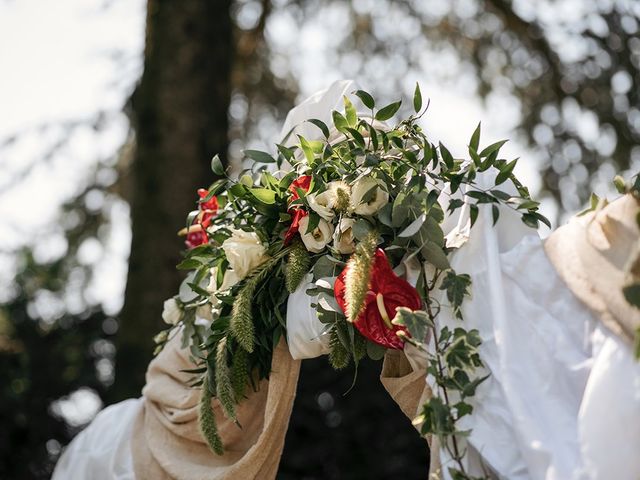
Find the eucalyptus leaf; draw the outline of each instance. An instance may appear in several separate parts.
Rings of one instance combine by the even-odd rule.
[[[421,249],[421,253],[425,260],[430,263],[437,268],[441,270],[445,270],[449,268],[449,262],[447,256],[444,252],[443,248],[434,242],[432,241],[427,241]]]
[[[364,240],[367,236],[373,229],[370,223],[366,220],[361,218],[361,219],[356,220],[352,227],[352,231],[355,238],[359,241]]]
[[[423,213],[407,227],[397,235],[400,237],[410,237],[416,234],[420,229],[424,223],[427,217],[426,213]]]

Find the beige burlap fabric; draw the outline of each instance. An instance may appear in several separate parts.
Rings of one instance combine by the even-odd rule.
[[[567,224],[559,228],[549,236],[545,243],[545,252],[558,273],[573,293],[600,318],[609,329],[627,342],[631,343],[640,327],[640,311],[629,304],[624,297],[622,290],[624,285],[631,279],[640,277],[640,230],[637,222],[640,206],[637,199],[630,193],[601,208],[584,216],[574,218]]]
[[[273,353],[272,371],[269,381],[261,381],[258,392],[253,392],[239,405],[237,413],[242,429],[224,417],[217,400],[212,400],[220,434],[226,449],[224,456],[215,455],[205,443],[198,426],[198,405],[201,391],[187,386],[189,375],[179,370],[194,368],[187,351],[180,348],[179,334],[165,348],[150,364],[146,376],[147,383],[143,391],[144,407],[136,420],[132,441],[132,451],[135,475],[138,480],[232,480],[273,479],[276,475],[295,395],[300,366],[300,362],[292,359],[283,339]]]
[[[412,420],[419,414],[422,405],[432,396],[432,391],[426,383],[426,368],[414,370],[403,352],[398,350],[389,350],[385,355],[380,380],[384,387],[408,418]],[[429,480],[440,480],[440,460],[439,455],[431,454],[429,474]],[[437,438],[427,438],[431,452],[439,452],[439,446]]]

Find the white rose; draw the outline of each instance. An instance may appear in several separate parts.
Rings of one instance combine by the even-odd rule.
[[[328,221],[332,220],[334,216],[333,205],[335,204],[335,200],[333,197],[333,192],[328,190],[318,194],[308,194],[306,197],[310,207],[324,219]]]
[[[237,284],[241,279],[234,270],[229,269],[225,271],[221,285],[217,287],[217,281],[218,269],[219,268],[215,267],[210,269],[210,279],[209,284],[206,289],[213,294],[219,291],[223,291],[227,290]]]
[[[255,268],[267,260],[266,249],[255,232],[248,232],[241,230],[233,230],[232,236],[223,242],[222,247],[229,264],[239,279],[243,279]]]
[[[355,220],[350,218],[342,218],[339,223],[333,235],[334,248],[339,252],[343,254],[352,254],[355,250],[355,245],[352,227],[354,226]]]
[[[172,298],[165,301],[163,307],[162,318],[164,322],[170,325],[176,325],[181,319],[183,314],[182,310],[177,302],[174,298]]]
[[[388,203],[389,197],[388,193],[381,188],[376,179],[367,176],[356,181],[352,188],[351,195],[351,208],[353,212],[359,215],[371,215]],[[374,187],[375,189],[372,196],[368,201],[364,202],[364,198]]]
[[[332,239],[333,230],[333,226],[325,220],[321,218],[317,227],[312,231],[308,233],[307,232],[309,221],[309,216],[307,215],[300,220],[299,227],[299,233],[304,244],[308,251],[315,253],[321,252]]]

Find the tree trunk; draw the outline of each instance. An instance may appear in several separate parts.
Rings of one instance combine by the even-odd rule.
[[[148,0],[146,40],[143,76],[131,99],[131,118],[136,134],[136,151],[132,169],[131,217],[133,235],[124,307],[120,317],[120,329],[117,336],[116,379],[111,399],[115,401],[126,397],[139,395],[144,382],[144,374],[153,349],[152,336],[162,327],[161,314],[163,301],[176,293],[182,276],[175,269],[183,243],[175,234],[184,225],[187,212],[196,208],[196,188],[209,186],[213,177],[208,164],[214,153],[226,154],[228,125],[227,112],[231,94],[230,76],[233,53],[233,38],[230,11],[231,0],[191,0],[178,2],[166,0]]]

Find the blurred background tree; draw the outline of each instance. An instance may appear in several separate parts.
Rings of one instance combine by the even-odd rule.
[[[488,137],[512,137],[511,154],[524,157],[519,166],[551,217],[559,221],[580,207],[593,189],[606,196],[612,175],[640,169],[640,106],[638,100],[640,41],[637,36],[640,6],[637,2],[560,0],[553,2],[493,0],[355,0],[248,0],[171,2],[160,0],[129,2],[96,0],[95,12],[111,30],[128,27],[135,40],[118,51],[99,52],[111,59],[109,92],[117,92],[114,102],[96,104],[93,115],[18,130],[0,129],[0,219],[0,261],[3,265],[0,317],[0,420],[0,479],[47,478],[61,449],[104,403],[139,395],[152,347],[150,339],[159,325],[162,301],[174,294],[181,279],[175,267],[182,246],[175,234],[196,199],[195,189],[211,182],[208,163],[216,151],[233,166],[239,165],[243,148],[270,148],[286,112],[299,99],[339,78],[354,78],[366,89],[387,100],[409,95],[417,79],[433,102],[425,127],[430,134],[465,151],[463,127],[470,133],[479,118]],[[280,478],[425,478],[427,449],[376,380],[380,366],[369,362],[360,369],[357,387],[345,397],[353,372],[334,373],[324,359],[305,361],[280,471]],[[73,147],[83,135],[101,148],[74,154],[84,161],[73,163]],[[1,14],[26,7],[0,2]],[[67,0],[66,15],[81,2]],[[53,182],[63,194],[45,193]],[[122,19],[133,16],[139,20],[131,26]]]

